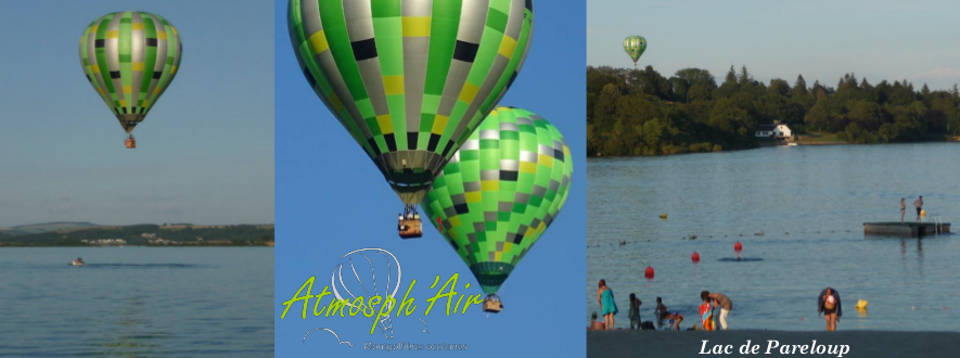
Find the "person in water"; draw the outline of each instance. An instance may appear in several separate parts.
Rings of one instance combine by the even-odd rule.
[[[597,296],[598,304],[600,304],[602,309],[601,312],[604,318],[604,322],[606,330],[612,330],[614,327],[614,316],[618,311],[612,290],[607,286],[605,280],[601,278],[598,285]]]
[[[901,222],[902,223],[904,222],[905,212],[905,207],[906,209],[905,202],[905,198],[901,198],[900,203]]]
[[[654,312],[656,318],[658,323],[658,327],[662,327],[667,314],[669,313],[666,306],[662,302],[661,296],[656,298],[657,305]]]
[[[597,320],[598,316],[597,312],[592,312],[591,319],[591,321],[588,327],[588,330],[593,331],[601,331],[605,329],[604,324],[604,323]]]
[[[715,330],[713,319],[713,306],[709,297],[702,297],[702,302],[698,308],[698,313],[700,317],[702,330],[711,331]]]
[[[915,205],[917,221],[921,221],[921,214],[923,210],[922,208],[924,203],[923,202],[923,197],[918,195],[918,199],[913,202],[914,207]]]
[[[713,301],[715,305],[721,308],[719,316],[719,322],[722,329],[727,330],[728,326],[726,320],[727,316],[732,309],[732,302],[726,295],[717,292],[701,291],[701,299],[705,299],[708,298]]]
[[[630,306],[628,315],[630,319],[630,324],[631,330],[641,330],[641,321],[639,311],[642,301],[636,297],[635,293],[630,293]]]
[[[822,313],[825,319],[827,331],[835,331],[837,327],[837,323],[842,314],[842,308],[839,293],[831,287],[826,287],[820,294],[818,298],[818,314]]]

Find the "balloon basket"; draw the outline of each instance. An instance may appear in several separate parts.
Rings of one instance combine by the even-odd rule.
[[[482,306],[484,311],[490,313],[498,313],[504,308],[498,296],[494,294],[490,294],[485,299]]]
[[[398,231],[399,235],[402,239],[407,239],[420,238],[422,235],[422,223],[420,219],[404,219],[399,221]]]
[[[127,138],[124,143],[126,148],[128,149],[132,149],[136,148],[136,143],[135,139],[131,136]]]

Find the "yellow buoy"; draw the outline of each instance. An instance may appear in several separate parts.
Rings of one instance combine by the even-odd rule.
[[[925,210],[921,210],[920,215],[921,217],[925,217],[926,216],[926,212]]]
[[[869,302],[863,299],[859,299],[856,304],[855,307],[857,310],[866,310]]]
[[[666,220],[667,218],[667,214],[665,213],[661,213],[659,216],[661,219]]]

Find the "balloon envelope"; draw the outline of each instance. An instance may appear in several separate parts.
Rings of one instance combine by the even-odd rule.
[[[305,77],[316,93],[378,167],[387,181],[408,206],[417,205],[443,166],[500,99],[513,81],[523,62],[529,46],[533,21],[531,1],[517,0],[483,1],[477,0],[446,1],[412,0],[377,1],[311,0],[290,0],[288,19],[291,41]]]
[[[126,132],[130,133],[145,117],[155,103],[172,81],[179,67],[182,47],[178,32],[167,20],[157,15],[140,11],[125,11],[107,14],[93,21],[85,30],[80,40],[79,53],[82,65],[88,80],[115,115]]]
[[[633,61],[635,65],[639,58],[645,50],[647,45],[646,39],[644,37],[637,35],[632,35],[625,38],[624,43],[624,48],[627,53]]]
[[[545,119],[529,111],[517,108],[499,107],[489,115],[444,168],[424,200],[422,205],[425,212],[450,244],[469,267],[487,294],[496,292],[512,270],[557,216],[567,197],[571,182],[573,166],[570,151],[559,131]]]

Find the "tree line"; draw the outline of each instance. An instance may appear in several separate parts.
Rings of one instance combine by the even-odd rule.
[[[850,143],[875,143],[937,141],[960,135],[960,94],[956,85],[950,91],[931,91],[925,84],[919,91],[908,81],[881,82],[873,86],[865,79],[858,80],[853,73],[844,75],[834,88],[815,81],[811,87],[800,74],[792,85],[783,79],[771,79],[768,84],[753,79],[744,65],[738,73],[732,66],[719,86],[708,70],[694,68],[681,69],[668,79],[649,66],[642,70],[592,66],[587,68],[587,147],[589,156],[609,155],[614,156],[657,155],[753,148],[759,144],[755,132],[759,125],[777,122],[787,124],[794,133],[829,135]]]
[[[161,226],[152,224],[135,225],[111,227],[96,227],[65,231],[53,231],[37,233],[19,234],[0,234],[0,245],[5,246],[85,246],[84,240],[115,239],[124,239],[128,245],[151,245],[150,240],[159,239],[187,244],[215,243],[222,246],[228,240],[230,245],[242,246],[255,245],[264,245],[275,240],[273,225],[233,225],[221,227],[197,227],[187,226],[182,229],[161,229]]]

